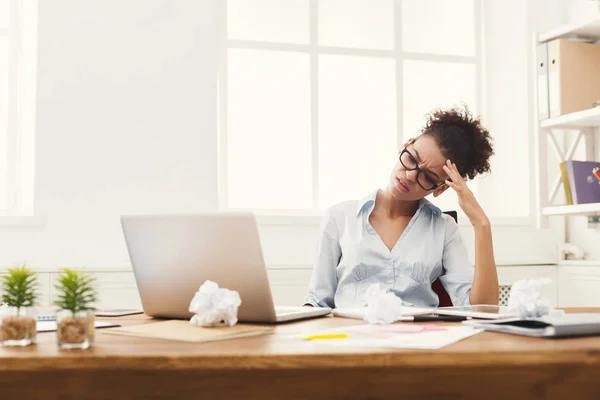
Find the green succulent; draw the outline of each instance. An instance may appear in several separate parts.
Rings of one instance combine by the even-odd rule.
[[[2,295],[1,302],[11,307],[16,307],[18,312],[24,307],[32,307],[36,305],[38,284],[37,275],[25,265],[8,268],[7,274],[2,276]]]
[[[74,313],[81,311],[96,311],[95,304],[97,300],[97,293],[94,286],[95,278],[88,271],[63,268],[59,274],[58,280],[54,287],[56,288],[58,295],[53,304],[61,310],[68,310]]]

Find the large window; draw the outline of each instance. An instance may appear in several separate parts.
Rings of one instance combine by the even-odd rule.
[[[360,198],[386,183],[396,161],[399,147],[422,127],[425,115],[436,108],[467,104],[474,114],[482,113],[483,85],[483,37],[481,0],[227,0],[224,4],[225,35],[220,82],[221,185],[220,196],[222,208],[238,208],[277,213],[315,213],[341,200]],[[502,205],[483,177],[468,184],[488,208],[502,210]],[[458,209],[455,194],[450,190],[439,198],[430,200],[444,209]],[[530,216],[529,203],[525,200],[523,210],[518,216]]]
[[[8,0],[0,0],[0,212],[6,211],[13,203],[15,186],[14,175],[14,138],[12,134],[15,130],[16,116],[16,81],[15,77],[16,69],[16,43],[18,30],[15,26],[16,1]]]
[[[0,216],[29,216],[33,214],[33,166],[35,118],[35,92],[37,1],[0,0]]]

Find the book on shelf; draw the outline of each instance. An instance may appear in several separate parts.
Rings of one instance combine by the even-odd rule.
[[[569,181],[567,173],[566,165],[566,161],[562,161],[560,165],[561,178],[565,194],[565,200],[567,205],[571,205],[573,204]]]
[[[560,163],[561,177],[565,194],[566,204],[571,205],[595,203],[600,203],[600,179],[596,172],[600,166],[600,162],[569,160]]]

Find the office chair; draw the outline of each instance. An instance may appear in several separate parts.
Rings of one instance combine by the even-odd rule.
[[[439,307],[444,307],[453,306],[453,304],[450,297],[441,282],[438,277],[432,284],[432,290],[438,295],[439,301]],[[457,223],[457,211],[447,211],[443,213],[453,217]]]

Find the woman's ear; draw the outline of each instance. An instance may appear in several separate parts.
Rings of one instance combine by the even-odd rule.
[[[433,195],[434,197],[438,197],[439,196],[448,189],[449,186],[447,184],[443,184],[445,185],[440,186],[434,190]]]

